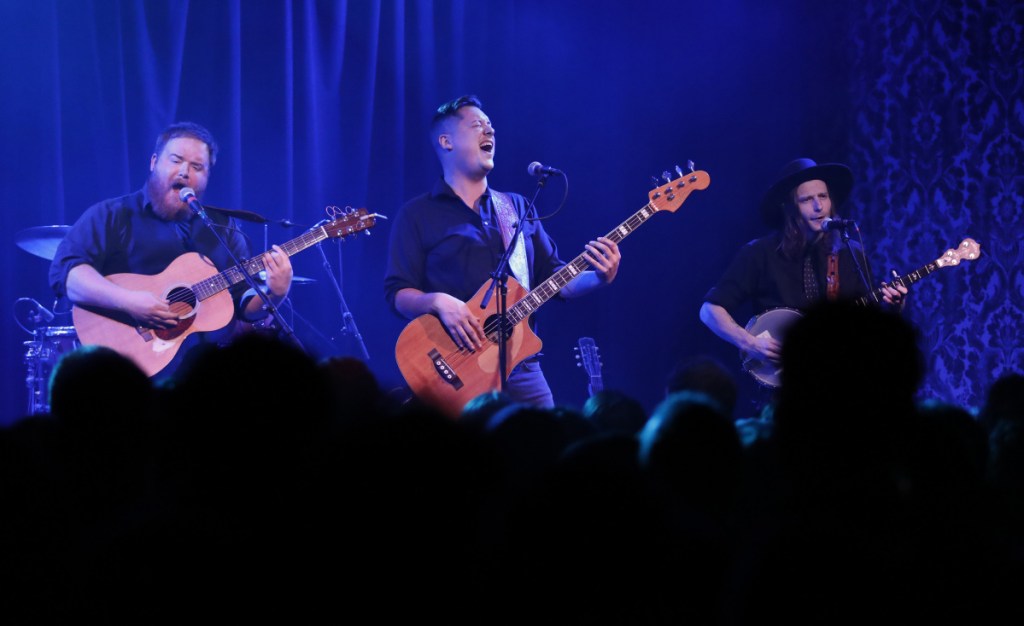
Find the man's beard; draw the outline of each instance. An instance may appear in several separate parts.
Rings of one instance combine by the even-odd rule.
[[[154,212],[160,218],[167,221],[183,221],[188,218],[191,210],[180,200],[175,192],[175,199],[170,200],[168,192],[174,187],[152,175],[147,179],[147,192],[152,203]]]

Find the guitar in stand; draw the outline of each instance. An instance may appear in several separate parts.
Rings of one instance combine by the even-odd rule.
[[[587,337],[580,337],[577,344],[574,348],[576,363],[577,367],[582,367],[589,377],[588,394],[591,397],[603,390],[602,371],[601,373],[602,364],[600,358],[599,350],[593,338]]]
[[[954,249],[950,249],[934,261],[904,276],[894,278],[890,284],[908,286],[918,281],[939,269],[959,265],[961,261],[976,260],[980,255],[980,246],[974,239],[966,238]],[[799,310],[788,308],[779,308],[766,311],[751,318],[745,327],[748,332],[757,337],[764,336],[772,337],[782,343],[787,330],[804,315]],[[779,387],[781,380],[781,365],[744,351],[740,352],[742,368],[763,385],[767,387]],[[855,304],[864,305],[882,302],[882,290],[879,288],[856,300]]]
[[[503,334],[507,341],[506,371],[510,372],[522,361],[540,351],[543,343],[529,327],[528,318],[541,306],[581,273],[588,269],[589,265],[582,253],[528,293],[513,277],[508,279],[508,311],[503,319],[497,312],[497,298],[492,299],[485,310],[480,306],[491,282],[485,283],[467,303],[471,311],[475,311],[488,339],[483,349],[472,351],[459,349],[437,317],[429,314],[419,316],[410,322],[400,334],[396,347],[396,361],[407,384],[416,396],[453,417],[457,417],[467,402],[482,393],[501,388],[498,343]],[[650,192],[648,203],[605,236],[618,243],[660,211],[675,212],[694,190],[705,190],[710,184],[710,176],[704,171],[693,171],[691,162],[689,172],[685,173],[677,166],[678,177],[673,180],[667,171],[662,175],[666,182]]]
[[[101,345],[110,348],[131,359],[149,376],[154,376],[169,364],[187,338],[193,333],[215,331],[227,325],[234,318],[234,304],[227,289],[244,280],[243,271],[252,276],[265,270],[262,254],[220,273],[206,258],[195,252],[180,255],[161,274],[145,275],[125,273],[106,276],[108,280],[128,289],[148,291],[158,298],[168,300],[180,319],[173,328],[157,329],[138,325],[134,319],[122,313],[91,306],[74,306],[72,312],[74,326],[82,345]],[[379,215],[367,213],[366,209],[359,209],[343,215],[324,225],[318,226],[279,246],[290,256],[329,238],[341,238],[373,228]]]

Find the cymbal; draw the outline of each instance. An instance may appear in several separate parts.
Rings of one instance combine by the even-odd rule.
[[[292,279],[292,284],[309,284],[317,282],[316,279],[300,276],[295,275]]]
[[[28,228],[19,232],[15,236],[15,243],[21,248],[29,253],[47,260],[53,260],[58,246],[70,230],[70,225],[51,225]]]

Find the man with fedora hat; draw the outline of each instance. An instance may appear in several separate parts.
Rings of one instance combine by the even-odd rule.
[[[867,271],[866,257],[856,241],[845,247],[838,229],[825,232],[824,221],[841,219],[837,211],[848,197],[853,185],[853,174],[847,166],[835,163],[818,164],[811,159],[801,158],[786,165],[775,182],[763,196],[759,210],[765,223],[774,229],[772,234],[749,243],[740,250],[720,280],[706,295],[699,317],[715,334],[747,353],[778,362],[781,345],[771,336],[754,336],[736,322],[732,313],[749,302],[755,314],[780,307],[802,309],[822,299],[855,299],[871,291],[862,279],[858,266]],[[883,299],[888,306],[902,307],[907,290],[902,286],[890,286],[882,283]]]

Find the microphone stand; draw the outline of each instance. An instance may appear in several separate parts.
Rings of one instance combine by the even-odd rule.
[[[867,275],[854,250],[850,241],[850,236],[846,226],[842,226],[839,230],[842,240],[848,249],[856,270],[864,286],[869,294],[873,292],[870,280]],[[859,227],[854,223],[855,227],[859,234]],[[866,251],[862,248],[862,254],[866,254]]]
[[[350,310],[347,306],[340,283],[340,278],[336,278],[327,257],[322,248],[322,242],[315,245],[322,256],[324,271],[329,277],[339,299],[339,303],[343,326],[341,330],[342,334],[353,338],[359,346],[364,361],[368,361],[370,357],[362,337],[357,327],[353,316]],[[342,270],[342,257],[339,245],[339,277],[341,276]]]
[[[264,241],[263,248],[266,252],[270,250],[269,237],[269,225],[272,223],[286,228],[290,228],[298,224],[287,219],[268,219],[258,214],[240,210],[224,209],[208,206],[204,207],[208,210],[217,210],[227,215],[232,216],[237,218],[263,224]],[[260,327],[265,328],[272,328],[276,318],[269,316],[260,321],[265,323]],[[294,306],[289,303],[293,323],[294,321]],[[261,272],[261,279],[265,280],[265,272]]]
[[[510,257],[516,245],[527,217],[533,209],[537,198],[547,179],[548,173],[544,172],[540,175],[534,195],[523,214],[518,216],[516,227],[507,247],[496,268],[490,275],[492,280],[479,305],[482,310],[486,309],[496,287],[499,287],[498,308],[497,306],[499,324],[498,335],[498,349],[499,373],[501,381],[501,388],[503,392],[507,391],[507,341],[513,329],[507,329],[507,282]],[[498,228],[503,228],[498,219]]]
[[[249,272],[248,269],[230,248],[209,216],[197,199],[188,203],[193,213],[200,217],[206,226],[213,234],[232,260],[240,270],[247,284],[262,301],[267,312],[275,318],[285,333],[298,348],[305,353],[305,349],[291,328],[281,317],[276,306],[268,296],[263,291]]]

